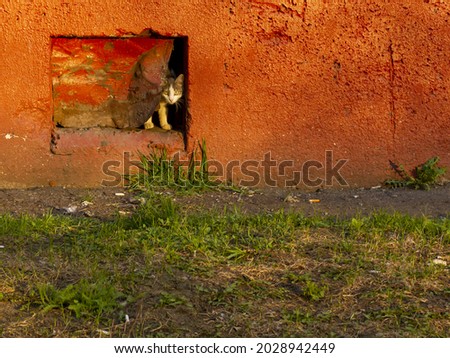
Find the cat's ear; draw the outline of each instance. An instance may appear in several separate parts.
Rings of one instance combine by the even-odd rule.
[[[176,85],[183,86],[184,79],[184,75],[182,74],[181,74],[176,78],[175,83]]]

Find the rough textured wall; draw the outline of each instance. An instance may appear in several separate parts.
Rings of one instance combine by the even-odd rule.
[[[230,6],[230,39],[225,57],[225,85],[229,99],[226,104],[230,113],[240,112],[244,115],[240,121],[233,121],[233,128],[226,133],[231,142],[229,158],[235,157],[238,151],[254,154],[256,147],[259,153],[271,150],[276,158],[310,159],[323,160],[325,148],[332,150],[334,158],[346,158],[350,161],[341,169],[352,185],[366,185],[385,178],[389,159],[411,166],[439,153],[444,163],[449,164],[450,143],[449,139],[450,119],[448,60],[450,45],[449,4],[417,1],[413,4],[399,4],[381,5],[380,1],[331,2],[296,1],[297,5],[275,5],[276,2],[239,2]]]
[[[445,165],[450,167],[450,105],[449,101],[450,7],[449,2],[429,0],[389,4],[379,1],[269,1],[159,1],[131,2],[118,0],[104,1],[22,0],[0,3],[0,52],[2,59],[0,97],[0,186],[76,185],[81,186],[100,185],[103,163],[107,160],[123,160],[123,151],[127,149],[126,142],[102,140],[97,144],[77,146],[77,136],[61,139],[70,142],[70,151],[49,151],[54,128],[50,61],[52,36],[117,36],[139,34],[145,29],[151,29],[163,35],[188,37],[187,99],[189,124],[186,139],[189,151],[201,137],[206,140],[210,157],[224,163],[247,160],[243,172],[251,168],[263,171],[274,161],[285,161],[271,172],[290,175],[290,170],[312,169],[312,185],[341,184],[335,180],[325,181],[325,167],[331,168],[341,160],[349,160],[339,170],[350,186],[376,185],[389,175],[389,159],[412,167],[437,154]],[[158,133],[158,138],[126,135],[130,151],[145,145],[145,141],[173,142],[173,134]]]

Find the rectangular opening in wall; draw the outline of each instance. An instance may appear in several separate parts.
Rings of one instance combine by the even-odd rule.
[[[118,132],[143,131],[149,135],[153,132],[158,133],[158,139],[165,133],[178,132],[183,139],[186,135],[187,57],[187,37],[137,36],[118,38],[105,37],[101,38],[57,37],[52,38],[51,68],[53,104],[53,118],[57,140],[62,133],[84,132],[90,128],[98,133],[100,130],[113,131],[116,136]]]

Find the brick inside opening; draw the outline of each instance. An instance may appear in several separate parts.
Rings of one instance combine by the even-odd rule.
[[[136,73],[136,69],[139,64],[145,67],[146,79],[137,85],[147,86],[149,90],[160,85],[164,66],[171,68],[177,75],[182,73],[186,76],[186,45],[185,38],[157,38],[145,37],[123,38],[77,38],[60,37],[52,39],[52,47],[51,66],[53,93],[53,120],[58,128],[82,129],[98,127],[103,128],[142,128],[144,116],[150,116],[152,111],[147,109],[145,101],[140,104],[139,111],[134,111],[130,106],[130,86],[137,84],[133,79]],[[180,109],[170,108],[169,115],[169,120],[174,130],[185,132],[186,123],[185,119],[186,109],[183,105]],[[153,122],[158,126],[158,119],[155,113]],[[147,93],[147,89],[143,88],[141,93]]]

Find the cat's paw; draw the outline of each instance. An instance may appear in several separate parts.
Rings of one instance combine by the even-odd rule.
[[[144,123],[144,128],[146,129],[150,129],[154,127],[154,124],[150,121],[146,121],[148,122]]]
[[[164,124],[160,127],[162,127],[162,129],[167,130],[171,130],[172,128],[173,127],[169,124]]]

